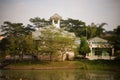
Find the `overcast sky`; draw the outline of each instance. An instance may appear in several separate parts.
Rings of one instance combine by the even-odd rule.
[[[120,0],[0,0],[0,25],[3,24],[4,21],[19,22],[21,22],[25,24],[28,24],[30,18],[39,17],[47,19],[55,13],[58,13],[64,19],[70,18],[82,20],[82,21],[86,22],[87,25],[91,24],[93,22],[97,24],[98,23],[100,23],[105,22],[109,24],[103,28],[106,28],[104,29],[111,30],[115,28],[119,25],[120,25]]]

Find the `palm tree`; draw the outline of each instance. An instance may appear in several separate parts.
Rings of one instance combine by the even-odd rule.
[[[96,34],[97,32],[97,36],[101,37],[101,35],[102,37],[105,30],[103,27],[104,26],[108,24],[106,23],[102,23],[100,24],[96,24],[98,25],[97,30]]]

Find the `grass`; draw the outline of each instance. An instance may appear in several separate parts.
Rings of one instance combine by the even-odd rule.
[[[57,62],[43,61],[19,61],[21,62],[14,63],[6,67],[8,69],[65,69],[63,68],[67,69],[65,68],[69,69],[70,67],[70,69],[74,67],[75,67],[75,61],[65,61]]]
[[[54,68],[59,67],[59,68],[63,67],[64,68],[65,67],[66,69],[66,67],[71,69],[72,68],[76,68],[90,70],[117,70],[118,71],[119,70],[120,71],[119,69],[120,65],[120,60],[78,60],[80,61],[76,60],[78,61],[65,61],[57,62],[43,61],[23,61],[12,64],[7,67],[10,68],[10,67],[13,68],[18,68],[16,67],[23,69],[21,68],[25,68],[26,70],[27,66],[29,68],[40,68],[44,69],[45,68],[49,68],[49,67],[53,69]]]
[[[76,65],[82,67],[79,65],[83,65],[83,69],[94,70],[119,70],[120,71],[119,69],[120,65],[120,60],[90,60],[92,61],[88,60],[79,60],[81,61],[76,61]]]
[[[14,63],[11,65],[18,66],[28,66],[33,65],[46,66],[63,66],[73,64],[74,61],[65,61],[57,62],[43,61],[19,61],[21,62]]]

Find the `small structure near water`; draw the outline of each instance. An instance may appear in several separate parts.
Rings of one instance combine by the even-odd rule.
[[[88,41],[91,52],[87,55],[87,58],[91,60],[96,59],[114,59],[115,58],[114,55],[114,48],[112,44],[109,44],[111,43],[106,40],[99,37],[95,37],[88,40]]]

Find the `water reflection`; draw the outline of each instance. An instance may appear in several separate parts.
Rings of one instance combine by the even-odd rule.
[[[120,80],[120,72],[116,72],[104,71],[91,71],[83,70],[73,69],[71,70],[0,70],[0,80]]]

